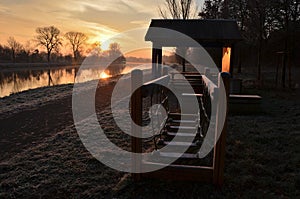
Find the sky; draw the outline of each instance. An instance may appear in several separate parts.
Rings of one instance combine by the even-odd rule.
[[[164,0],[53,0],[49,1],[33,0],[0,0],[0,44],[7,45],[7,40],[9,36],[13,36],[18,41],[27,46],[29,40],[31,44],[34,37],[36,28],[53,25],[60,29],[62,34],[71,31],[77,31],[82,32],[88,35],[90,43],[98,41],[104,44],[106,40],[119,34],[137,28],[148,27],[152,18],[160,18],[158,11],[158,6],[163,6]],[[203,0],[197,0],[201,9]],[[128,48],[127,44],[122,45]],[[104,49],[108,46],[102,46]]]

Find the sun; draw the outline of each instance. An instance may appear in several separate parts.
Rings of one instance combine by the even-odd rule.
[[[102,79],[106,79],[111,77],[111,75],[109,75],[103,71],[100,75],[101,80]]]

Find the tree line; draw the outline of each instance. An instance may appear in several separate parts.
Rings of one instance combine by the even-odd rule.
[[[12,63],[21,62],[27,62],[31,63],[40,62],[63,62],[68,64],[72,63],[79,64],[85,58],[85,54],[91,53],[93,50],[93,55],[102,56],[102,57],[113,56],[123,57],[120,49],[120,45],[117,43],[111,43],[108,51],[102,51],[100,42],[96,42],[92,44],[87,44],[88,37],[85,33],[72,31],[62,34],[58,28],[54,26],[48,26],[44,27],[40,27],[36,28],[34,39],[27,41],[25,45],[20,43],[12,36],[7,39],[7,43],[3,45],[0,44],[0,62],[14,62]],[[63,55],[60,52],[62,47],[67,48],[73,54]],[[46,51],[40,52],[39,47],[43,48]]]
[[[300,60],[296,58],[300,51],[299,45],[300,39],[300,0],[205,0],[201,10],[195,0],[165,0],[165,5],[159,8],[159,12],[162,18],[185,19],[197,18],[202,19],[236,19],[244,40],[236,46],[236,57],[235,62],[240,73],[243,67],[257,66],[257,79],[261,81],[262,75],[262,66],[268,66],[276,68],[280,64],[281,72],[281,78],[282,86],[285,87],[287,68],[289,73],[289,81],[291,78],[291,67],[300,65]]]

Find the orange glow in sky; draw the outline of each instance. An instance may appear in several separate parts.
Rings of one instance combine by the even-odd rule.
[[[160,18],[158,8],[164,4],[163,0],[101,0],[84,0],[80,1],[70,0],[53,0],[49,1],[33,0],[28,1],[12,0],[0,0],[0,45],[7,45],[7,40],[11,35],[28,50],[33,50],[37,48],[37,44],[34,40],[36,34],[35,31],[37,27],[54,26],[61,30],[61,36],[70,31],[76,31],[85,33],[89,38],[87,42],[90,44],[97,42],[103,43],[108,39],[122,32],[143,27],[148,27],[152,18]],[[70,47],[65,40],[60,52],[64,54],[70,53]],[[126,49],[129,43],[120,43],[122,49]],[[139,52],[137,56],[145,57],[145,52]],[[108,48],[108,44],[102,46],[103,51]],[[197,0],[201,4],[203,0]],[[147,57],[151,56],[150,52]]]
[[[12,36],[26,47],[36,48],[34,41],[35,31],[37,27],[54,26],[60,29],[62,35],[69,31],[76,31],[86,33],[89,37],[88,43],[93,43],[97,41],[102,43],[109,38],[121,32],[136,28],[144,27],[148,27],[152,18],[158,18],[159,16],[157,9],[158,5],[162,3],[160,0],[148,1],[150,0],[140,0],[136,1],[128,0],[85,0],[81,1],[67,0],[54,0],[48,1],[32,0],[28,1],[10,0],[1,0],[0,5],[0,45],[7,45],[7,39]],[[61,52],[68,52],[66,48],[71,47],[63,45]],[[107,46],[101,47],[105,50]]]

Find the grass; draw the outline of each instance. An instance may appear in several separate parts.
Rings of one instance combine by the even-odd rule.
[[[279,92],[273,92],[269,90],[249,90],[246,92],[260,94],[263,98],[263,112],[258,115],[230,115],[229,120],[229,128],[226,149],[225,176],[225,184],[220,190],[212,185],[189,182],[173,182],[154,180],[145,180],[136,184],[131,180],[130,175],[110,169],[92,157],[82,144],[73,125],[51,137],[45,139],[35,146],[23,151],[12,158],[0,162],[0,198],[134,198],[260,198],[296,198],[300,196],[300,146],[300,105],[296,96],[291,91]],[[119,144],[121,140],[129,142],[124,135],[108,126],[110,139]],[[109,124],[112,119],[103,117],[103,122],[106,118]],[[127,148],[129,143],[120,144]]]

